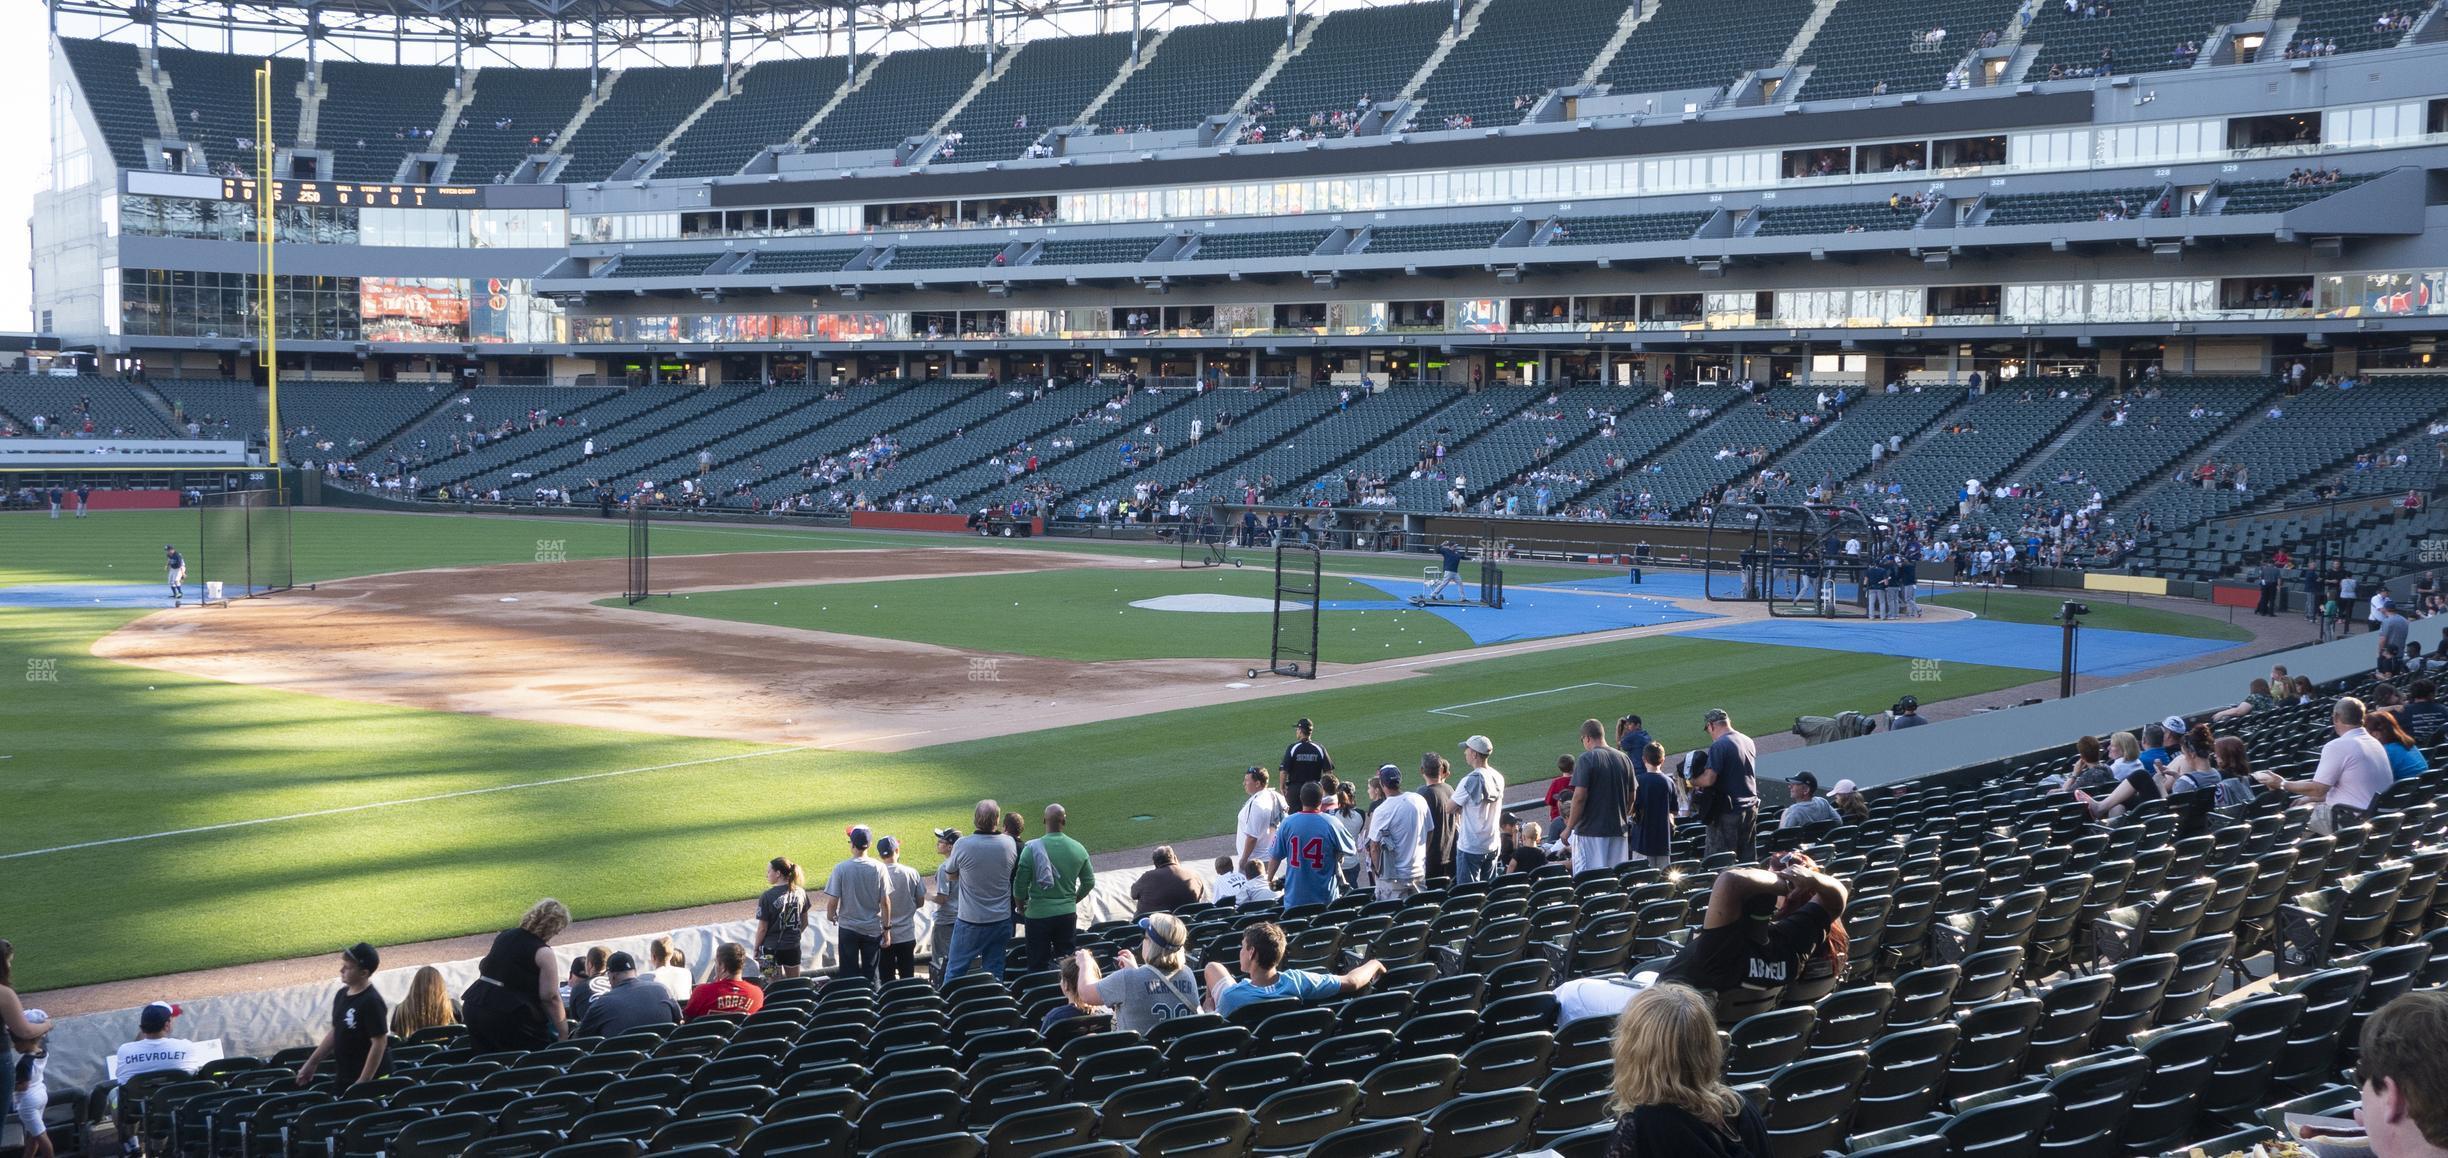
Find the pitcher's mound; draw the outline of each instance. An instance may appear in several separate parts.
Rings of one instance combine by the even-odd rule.
[[[1272,600],[1248,596],[1202,593],[1169,595],[1134,601],[1129,605],[1137,608],[1162,611],[1222,613],[1272,612],[1277,606]],[[1287,610],[1308,610],[1308,605],[1288,602],[1284,605]]]

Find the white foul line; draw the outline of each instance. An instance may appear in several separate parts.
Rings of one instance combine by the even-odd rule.
[[[1464,718],[1471,718],[1455,709],[1485,705],[1591,687],[1605,687],[1634,690],[1637,686],[1601,681],[1594,681],[1476,701],[1425,710],[1432,714],[1441,714]]]
[[[327,817],[364,811],[604,779],[642,773],[745,760],[812,750],[813,746],[801,745],[730,755],[447,792],[393,800],[372,802],[290,814],[234,821],[151,833],[101,839],[51,847],[0,854],[0,861],[299,820]]]

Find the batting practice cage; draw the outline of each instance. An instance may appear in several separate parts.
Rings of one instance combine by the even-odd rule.
[[[1705,595],[1710,601],[1761,603],[1776,617],[1849,618],[1867,615],[1860,582],[1868,564],[1892,552],[1892,536],[1884,523],[1874,523],[1858,509],[1817,504],[1726,503],[1711,510],[1702,553]]]
[[[1322,590],[1322,552],[1312,545],[1282,544],[1275,548],[1275,589],[1269,664],[1267,669],[1250,669],[1251,678],[1267,673],[1293,678],[1316,679],[1318,674],[1320,627],[1320,594]]]
[[[1233,553],[1230,543],[1230,527],[1212,516],[1181,524],[1180,533],[1180,568],[1195,569],[1227,565],[1240,566],[1241,562]]]
[[[650,532],[651,522],[642,496],[632,500],[628,514],[627,578],[623,595],[627,604],[634,605],[650,596]]]
[[[269,488],[205,493],[198,503],[199,529],[190,582],[209,603],[213,598],[212,583],[220,583],[220,601],[290,590],[294,585],[292,512],[279,481]]]

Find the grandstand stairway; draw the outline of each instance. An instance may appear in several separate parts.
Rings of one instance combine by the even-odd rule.
[[[1506,399],[1510,391],[1483,390],[1482,400],[1495,393],[1501,421],[1466,435],[1456,444],[1449,444],[1444,463],[1445,479],[1401,479],[1394,486],[1398,509],[1444,511],[1456,477],[1461,481],[1465,504],[1510,490],[1527,474],[1564,460],[1578,449],[1601,440],[1605,422],[1586,417],[1591,408],[1623,414],[1647,394],[1620,387],[1584,384],[1557,391],[1531,391],[1526,399]],[[1524,418],[1524,410],[1560,411],[1560,420]],[[1545,448],[1545,437],[1565,432],[1553,449]],[[1557,400],[1552,406],[1544,400],[1551,393]]]
[[[1127,58],[1123,67],[1117,71],[1111,81],[1092,98],[1069,123],[1071,127],[1094,129],[1098,114],[1136,77],[1154,63],[1163,46],[1174,32],[1167,27],[1142,36],[1134,58]]]
[[[1189,395],[1152,414],[1141,415],[1127,433],[1111,441],[1118,452],[1119,441],[1147,442],[1146,425],[1156,423],[1160,431],[1152,440],[1166,446],[1165,458],[1157,459],[1142,454],[1134,466],[1122,466],[1117,453],[1102,470],[1096,467],[1096,456],[1075,454],[1066,459],[1067,470],[1061,472],[1068,482],[1062,489],[1062,501],[1128,496],[1136,483],[1161,475],[1176,481],[1187,476],[1177,466],[1167,469],[1179,455],[1198,453],[1201,462],[1208,458],[1205,438],[1196,445],[1186,439],[1189,418],[1211,419],[1214,411],[1206,400],[1224,397],[1220,392],[1213,395],[1185,392]],[[1233,395],[1245,419],[1255,419],[1280,405],[1289,392],[1266,391]]]
[[[1596,430],[1591,437],[1569,446],[1542,465],[1552,472],[1585,477],[1576,485],[1569,483],[1554,487],[1553,501],[1567,504],[1616,490],[1638,494],[1648,477],[1641,468],[1674,449],[1705,420],[1691,418],[1687,411],[1694,406],[1708,406],[1713,412],[1741,397],[1734,387],[1712,383],[1684,384],[1676,388],[1674,406],[1659,405],[1664,392],[1647,389],[1635,402],[1619,413],[1616,434],[1611,438]]]
[[[636,459],[639,449],[652,449],[664,436],[700,428],[705,424],[719,425],[727,416],[716,413],[744,405],[760,393],[762,389],[730,387],[682,387],[677,398],[614,424],[592,429],[577,440],[563,440],[553,446],[510,463],[499,464],[479,474],[463,476],[447,481],[480,489],[532,485],[585,462],[583,440],[590,437],[596,443],[596,460],[611,465]]]
[[[1308,47],[1323,22],[1322,18],[1308,17],[1300,20],[1292,37],[1279,46],[1261,71],[1228,110],[1232,114],[1246,113],[1285,67]]]
[[[1141,390],[1116,415],[1118,421],[1087,427],[1092,433],[1062,455],[1040,454],[1040,470],[1027,481],[1053,483],[1057,500],[1069,500],[1085,482],[1110,478],[1116,469],[1106,464],[1118,462],[1121,443],[1130,442],[1136,447],[1150,438],[1142,432],[1147,424],[1159,421],[1197,398],[1195,390]],[[997,506],[1025,496],[1019,486],[1007,481],[959,498],[973,502],[991,495]],[[1102,382],[1099,386],[1109,389],[1107,400],[1119,391]],[[1100,415],[1105,402],[1098,401]],[[1165,440],[1160,432],[1156,441]]]
[[[859,68],[849,82],[834,92],[831,98],[814,111],[789,138],[791,144],[802,144],[808,141],[815,128],[854,94],[862,90],[874,77],[877,71],[889,57],[885,55],[877,55],[869,58],[866,64]]]
[[[1630,4],[1620,19],[1613,35],[1598,51],[1579,79],[1579,84],[1585,88],[1598,84],[1603,75],[1637,30],[1661,9],[1661,4],[1653,2]]]
[[[945,443],[904,458],[893,466],[908,491],[928,491],[946,499],[965,499],[1010,482],[1012,475],[990,459],[1017,453],[1023,460],[1033,454],[1047,461],[1037,444],[1076,420],[1078,399],[1094,394],[1093,388],[1058,388],[1029,403],[1007,410],[967,434],[956,443]]]
[[[1841,0],[1815,0],[1814,6],[1791,41],[1778,58],[1776,68],[1793,69],[1808,51],[1820,31],[1833,16]]]
[[[1867,448],[1871,439],[1898,434],[1908,445],[1959,411],[1970,399],[1964,387],[1926,384],[1918,395],[1908,386],[1894,395],[1876,391],[1848,406],[1843,417],[1795,443],[1768,461],[1768,467],[1791,473],[1796,487],[1804,490],[1824,480],[1840,491],[1873,468]]]
[[[1348,490],[1342,481],[1349,471],[1401,481],[1418,458],[1417,447],[1445,440],[1450,453],[1469,438],[1510,418],[1511,412],[1500,407],[1485,415],[1481,412],[1495,404],[1490,398],[1467,394],[1460,397],[1422,397],[1430,392],[1418,388],[1398,386],[1336,418],[1325,429],[1339,437],[1364,432],[1364,439],[1343,454],[1327,456],[1297,474],[1276,474],[1279,483],[1299,482],[1302,495],[1314,493],[1322,482],[1329,497]],[[1347,423],[1347,419],[1361,419],[1365,423]]]
[[[940,138],[958,116],[988,87],[1008,72],[1020,50],[1007,47],[979,72],[968,88],[946,107],[944,111],[926,130],[929,135],[939,139],[934,143],[940,145]],[[913,159],[913,163],[925,160],[922,156]]]
[[[1212,392],[1206,397],[1217,410],[1230,409],[1241,399],[1259,393],[1266,397],[1261,405],[1237,412],[1231,427],[1216,431],[1212,411],[1199,417],[1207,418],[1205,436],[1132,473],[1171,491],[1194,479],[1203,481],[1199,492],[1208,502],[1237,500],[1238,494],[1225,494],[1239,477],[1270,474],[1267,455],[1293,452],[1310,436],[1321,431],[1333,412],[1334,394],[1313,387],[1305,391]],[[1118,477],[1110,482],[1125,489],[1132,479]]]
[[[630,442],[606,448],[600,438],[596,456],[561,457],[557,465],[531,461],[531,477],[516,484],[520,487],[553,486],[575,491],[589,480],[624,490],[634,479],[652,479],[660,486],[696,473],[696,454],[725,446],[704,477],[715,480],[728,464],[744,461],[798,429],[793,420],[823,402],[823,390],[808,385],[749,389],[683,421]]]
[[[565,413],[573,425],[553,426],[505,439],[425,463],[420,475],[445,466],[450,473],[419,481],[434,486],[458,484],[497,471],[501,473],[591,437],[605,448],[625,427],[632,432],[642,428],[627,424],[649,422],[659,414],[688,400],[696,390],[649,386],[613,391]],[[621,435],[626,440],[634,440],[634,435]]]
[[[1435,47],[1422,62],[1419,68],[1398,93],[1396,98],[1405,102],[1416,102],[1417,94],[1430,81],[1454,48],[1473,34],[1487,10],[1496,0],[1474,0],[1463,12],[1462,19],[1441,35]],[[1400,131],[1404,125],[1388,125],[1386,132]],[[1413,103],[1406,112],[1416,112],[1417,104]]]

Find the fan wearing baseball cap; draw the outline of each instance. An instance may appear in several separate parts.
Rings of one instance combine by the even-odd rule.
[[[380,1076],[388,1046],[388,1005],[370,982],[381,961],[377,949],[362,941],[342,951],[339,972],[341,987],[333,998],[331,1024],[325,1036],[301,1066],[295,1084],[310,1086],[323,1062],[331,1060],[338,1085],[344,1090],[353,1084]]]
[[[842,976],[863,977],[871,981],[877,978],[891,918],[887,897],[887,876],[880,861],[870,856],[871,830],[865,825],[853,825],[845,833],[853,855],[835,866],[823,890],[828,899],[826,918],[837,926]]]
[[[1469,770],[1454,789],[1454,799],[1459,809],[1455,850],[1455,884],[1460,885],[1493,878],[1502,846],[1500,827],[1506,783],[1503,774],[1490,764],[1493,743],[1484,735],[1472,735],[1461,742],[1462,753]]]
[[[1788,787],[1793,803],[1783,812],[1778,823],[1779,829],[1800,827],[1818,824],[1835,824],[1841,819],[1834,807],[1821,796],[1819,779],[1811,771],[1800,771],[1788,780]]]
[[[1368,783],[1374,806],[1370,813],[1366,848],[1376,876],[1375,897],[1379,900],[1404,900],[1420,891],[1430,824],[1426,799],[1402,790],[1400,767],[1385,763]]]
[[[650,1026],[679,1022],[683,1009],[660,981],[642,972],[635,956],[627,951],[617,951],[608,955],[605,972],[611,987],[590,1001],[576,1033],[584,1037],[611,1037]]]
[[[195,1042],[169,1035],[174,1022],[184,1012],[178,1005],[157,1001],[144,1006],[139,1015],[139,1038],[118,1047],[114,1068],[117,1080],[125,1082],[131,1075],[169,1070],[192,1072],[201,1064]]]

